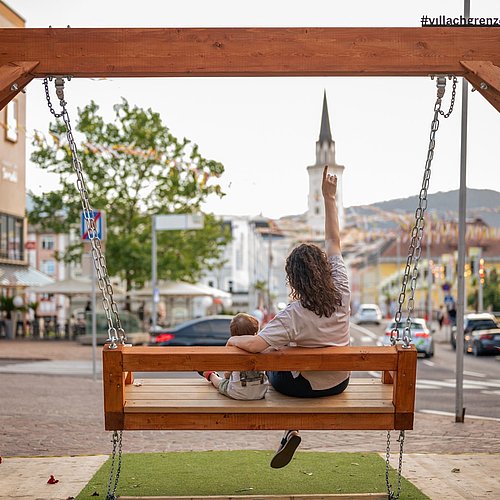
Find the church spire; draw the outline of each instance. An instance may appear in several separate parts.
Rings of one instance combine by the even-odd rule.
[[[331,133],[329,116],[327,103],[326,90],[324,92],[323,106],[321,124],[319,139],[319,143],[327,142],[332,142],[332,137]]]

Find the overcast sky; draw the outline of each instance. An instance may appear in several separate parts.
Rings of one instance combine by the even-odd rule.
[[[206,209],[219,214],[260,214],[274,218],[307,210],[308,179],[306,167],[315,162],[315,143],[319,135],[323,89],[327,91],[332,133],[336,144],[337,162],[344,165],[344,206],[358,205],[418,194],[426,155],[435,98],[435,84],[428,78],[332,78],[209,78],[73,80],[67,87],[66,96],[73,114],[92,99],[98,103],[105,117],[112,117],[112,105],[124,97],[131,103],[160,112],[164,122],[176,136],[189,138],[198,144],[202,155],[222,162],[227,170],[220,181],[227,195],[223,200],[211,199]],[[463,13],[463,2],[455,0],[421,0],[417,2],[354,0],[343,2],[329,0],[285,1],[254,0],[250,2],[191,0],[96,1],[74,2],[54,0],[7,0],[8,4],[26,19],[27,27],[180,27],[394,26],[419,27],[422,14],[456,16]],[[500,190],[500,114],[476,92],[469,95],[468,187]],[[460,89],[457,106],[451,118],[442,121],[438,134],[430,192],[454,190],[459,187],[460,131]],[[50,118],[41,84],[37,79],[28,86],[28,133],[36,129],[46,132]],[[38,193],[51,189],[55,179],[28,163],[27,188]],[[498,0],[471,0],[471,16],[500,17]],[[444,106],[448,106],[451,89],[449,84]]]

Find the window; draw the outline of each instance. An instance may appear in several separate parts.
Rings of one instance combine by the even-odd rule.
[[[42,263],[42,272],[43,272],[48,275],[54,275],[55,273],[55,261],[51,259],[52,260],[44,260]]]
[[[5,139],[11,142],[17,142],[18,138],[18,104],[17,100],[12,100],[7,104],[5,114]]]
[[[237,270],[243,270],[243,262],[244,240],[244,235],[245,234],[241,233],[238,240],[236,251],[235,265]]]
[[[24,234],[23,227],[24,222],[22,218],[15,217],[4,214],[0,214],[0,259],[6,259],[20,261],[24,260]]]
[[[53,236],[43,236],[42,241],[42,249],[49,250],[53,250],[54,248],[54,240]]]

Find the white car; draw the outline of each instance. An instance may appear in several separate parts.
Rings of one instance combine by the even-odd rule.
[[[417,352],[424,354],[426,358],[431,358],[434,354],[434,341],[432,332],[428,327],[424,318],[412,318],[410,325],[411,344],[415,345]],[[383,341],[383,345],[391,345],[391,333],[396,327],[396,323],[393,321],[387,325]],[[400,339],[402,340],[405,333],[406,326],[407,324],[405,319],[402,319],[398,324],[397,328],[399,332]],[[393,335],[397,338],[397,334]]]
[[[361,304],[358,310],[353,318],[354,322],[358,324],[367,323],[374,323],[378,325],[382,322],[382,314],[380,308],[375,304]]]

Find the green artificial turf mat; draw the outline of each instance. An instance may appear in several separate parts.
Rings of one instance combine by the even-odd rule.
[[[376,453],[350,453],[298,452],[288,466],[281,469],[271,469],[269,464],[274,452],[266,451],[209,451],[205,452],[173,452],[123,455],[123,462],[117,494],[125,496],[152,496],[267,495],[373,493],[386,491],[385,478],[385,461]],[[109,459],[99,470],[78,496],[78,500],[100,497],[105,499],[110,465]],[[401,499],[424,499],[429,498],[403,478]],[[391,476],[391,481],[394,486],[396,481],[394,471]]]

